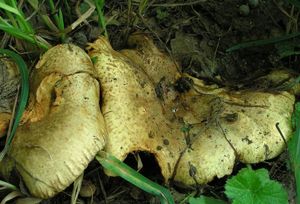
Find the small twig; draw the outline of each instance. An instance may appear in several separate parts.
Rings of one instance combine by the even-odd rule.
[[[96,7],[87,0],[86,1],[89,5],[90,7],[84,14],[80,15],[78,19],[65,29],[64,28],[63,33],[68,33],[72,31],[79,25],[83,22],[86,22],[86,19],[91,16],[94,11]]]
[[[78,18],[83,15],[81,13],[80,10],[80,5],[82,1],[80,0],[76,2],[75,11],[76,14]],[[88,21],[86,20],[83,21],[85,25],[89,25]],[[88,4],[90,3],[88,2],[87,2]]]
[[[283,133],[282,132],[279,126],[279,122],[278,121],[275,125],[277,130],[278,130],[279,133],[285,144],[285,145],[287,149],[288,145]]]
[[[220,128],[225,139],[230,146],[234,152],[236,158],[234,159],[237,160],[239,159],[239,155],[237,151],[231,142],[227,137],[225,132],[218,119],[216,121],[217,126]]]
[[[273,2],[283,14],[287,16],[288,18],[293,19],[293,15],[292,17],[287,11],[283,9],[281,5],[280,6],[276,0],[273,0]]]

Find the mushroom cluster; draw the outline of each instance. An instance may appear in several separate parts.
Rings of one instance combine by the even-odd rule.
[[[216,177],[220,178],[231,173],[236,162],[255,163],[276,157],[284,150],[285,142],[292,134],[291,117],[295,100],[294,95],[285,91],[272,92],[251,90],[235,91],[213,85],[206,85],[204,81],[179,72],[177,64],[169,57],[158,50],[150,38],[140,34],[134,34],[129,39],[129,49],[118,51],[113,50],[107,39],[102,36],[87,48],[89,56],[81,49],[73,45],[59,45],[46,52],[36,66],[31,83],[31,95],[29,105],[14,139],[10,152],[1,165],[1,171],[7,176],[14,166],[21,174],[30,192],[37,197],[48,198],[63,190],[79,176],[98,152],[103,149],[121,160],[125,159],[129,153],[140,151],[148,152],[154,155],[166,182],[171,180],[190,185],[207,183]],[[276,124],[280,127],[283,137],[279,133]]]

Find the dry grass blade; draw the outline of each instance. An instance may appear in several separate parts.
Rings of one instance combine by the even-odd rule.
[[[10,193],[3,198],[0,204],[5,204],[9,202],[10,201],[11,201],[16,198],[19,197],[23,196],[24,195],[20,192],[18,191],[14,191]]]
[[[71,204],[76,204],[79,194],[82,184],[83,178],[83,174],[82,174],[74,181],[73,185],[73,189],[71,199]]]
[[[84,14],[80,15],[80,17],[74,22],[63,31],[66,33],[68,33],[72,31],[83,22],[85,22],[87,18],[89,18],[95,10],[96,9],[95,5],[93,5],[90,1],[86,0],[86,1],[90,7]]]

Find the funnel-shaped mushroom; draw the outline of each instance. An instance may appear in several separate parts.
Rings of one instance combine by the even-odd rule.
[[[15,166],[23,178],[27,187],[34,196],[44,198],[48,198],[61,191],[71,184],[83,171],[99,150],[103,148],[106,131],[102,115],[99,106],[99,83],[95,78],[93,65],[87,54],[79,48],[73,45],[59,45],[46,52],[37,65],[33,75],[33,79],[31,83],[31,92],[30,102],[23,119],[23,124],[18,128],[9,153],[8,158]],[[2,164],[1,168],[5,168]]]
[[[175,63],[156,48],[151,40],[145,36],[136,34],[132,36],[129,41],[136,48],[119,52],[114,51],[105,38],[100,38],[89,46],[89,54],[95,62],[95,67],[101,84],[102,98],[102,110],[108,133],[105,150],[123,161],[129,153],[135,151],[146,151],[152,153],[157,160],[165,180],[172,179],[189,185],[197,183],[207,183],[215,177],[222,177],[231,173],[236,160],[247,163],[253,163],[276,157],[284,148],[284,142],[275,126],[277,122],[287,140],[291,135],[291,127],[290,120],[293,109],[294,96],[286,92],[271,93],[255,91],[249,91],[231,92],[224,88],[219,88],[215,85],[207,86],[200,80],[187,76],[180,80],[192,89],[186,93],[179,93],[174,90],[174,80],[180,75],[177,71]]]

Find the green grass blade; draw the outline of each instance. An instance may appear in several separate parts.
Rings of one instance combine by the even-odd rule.
[[[278,37],[268,39],[264,40],[259,40],[247,42],[238,44],[231,47],[226,50],[226,52],[230,52],[235,51],[241,49],[252,47],[268,45],[269,44],[273,44],[282,41],[290,39],[296,37],[300,35],[300,32],[295,32],[297,33],[294,33]]]
[[[13,6],[17,9],[18,9],[18,10],[20,14],[19,16],[16,16],[16,19],[21,29],[22,30],[23,30],[29,33],[34,34],[35,32],[30,23],[27,22],[25,15],[21,9],[17,7],[17,2],[12,0],[12,2],[11,0]]]
[[[52,14],[54,14],[54,20],[58,29],[60,32],[61,41],[64,42],[65,40],[65,33],[63,33],[64,28],[65,28],[63,15],[62,12],[61,8],[58,9],[58,14],[56,14],[56,11],[55,6],[53,0],[50,0],[48,1],[50,9]]]
[[[5,187],[6,189],[10,189],[16,191],[19,189],[14,185],[1,180],[0,181],[0,187]]]
[[[62,11],[60,7],[58,15],[59,22],[58,23],[58,28],[61,30],[65,29],[64,28],[64,21]]]
[[[162,204],[174,204],[174,201],[172,196],[168,190],[167,189],[148,179],[131,168],[113,156],[108,154],[104,152],[99,152],[96,158],[100,163],[103,167],[121,177],[134,185],[151,194],[159,197]]]
[[[104,34],[108,39],[108,35],[106,27],[105,17],[103,12],[104,4],[105,4],[105,0],[94,0],[95,5],[97,10],[98,16],[98,23],[100,27],[104,30]]]
[[[10,3],[12,7],[17,8],[17,1],[15,0],[3,0],[6,1],[8,3]]]
[[[14,27],[12,25],[5,20],[0,16],[0,26],[1,24],[6,26],[9,27]]]
[[[143,15],[146,10],[148,4],[148,0],[141,0],[139,4],[139,8],[138,9],[139,15],[143,16]]]
[[[25,16],[22,10],[18,8],[17,3],[17,2],[13,0],[9,0],[8,2],[7,0],[5,4],[13,8],[18,11],[17,15],[15,17],[12,12],[10,12],[7,10],[5,10],[6,15],[7,15],[15,27],[17,27],[24,31],[28,33],[34,33],[34,31],[31,26],[27,21],[25,18]]]
[[[58,21],[60,21],[58,15],[56,14],[55,7],[53,0],[50,0],[48,1],[51,12],[54,16],[54,19],[57,26],[59,26],[60,22]]]
[[[50,18],[47,14],[43,14],[40,10],[40,6],[38,0],[27,0],[27,1],[30,5],[35,11],[37,13],[38,13],[42,20],[50,30],[58,33],[59,31],[59,30],[56,25],[52,22]]]
[[[19,26],[21,29],[22,30],[23,30],[28,33],[34,34],[35,32],[33,28],[31,26],[27,21],[23,15],[21,16],[16,16],[17,21]]]
[[[18,28],[19,28],[18,24],[15,18],[12,13],[11,13],[7,11],[5,11],[5,13],[13,27]]]
[[[69,1],[67,0],[63,0],[64,6],[66,11],[65,18],[66,16],[71,23],[72,19],[71,17],[73,15],[70,13],[72,13],[71,9],[72,11],[70,4],[69,6]]]
[[[19,39],[24,40],[33,44],[36,44],[37,46],[46,50],[49,49],[49,45],[46,44],[35,39],[34,35],[33,34],[29,34],[22,31],[12,26],[5,25],[0,23],[0,30],[2,30],[7,33]]]
[[[30,34],[25,33],[19,29],[11,25],[10,26],[2,24],[0,24],[0,30],[2,30],[7,33],[17,38],[27,41],[31,43],[35,43],[33,39],[28,35]]]
[[[8,56],[13,59],[13,61],[17,64],[21,78],[21,88],[18,106],[16,110],[13,124],[10,135],[9,136],[6,141],[7,141],[4,148],[0,154],[0,161],[1,161],[9,149],[19,123],[26,106],[29,94],[29,75],[26,63],[24,61],[21,56],[11,51],[4,49],[0,49],[0,54],[3,54]]]
[[[9,12],[13,13],[20,16],[22,14],[20,14],[18,9],[15,8],[8,5],[2,1],[0,3],[0,9],[2,9]]]
[[[293,116],[293,122],[296,129],[292,138],[288,143],[288,150],[290,158],[292,168],[295,176],[296,184],[296,192],[297,198],[296,196],[297,202],[295,203],[299,203],[300,201],[300,104],[298,101],[295,105],[294,115]]]
[[[64,23],[64,21],[62,11],[60,7],[58,14],[58,25],[57,25],[61,33],[62,32],[63,32],[64,28],[65,28]],[[65,33],[62,33],[61,34],[61,39],[63,43],[65,40],[65,35],[66,37]]]

